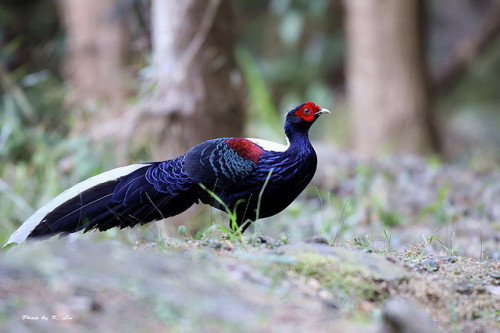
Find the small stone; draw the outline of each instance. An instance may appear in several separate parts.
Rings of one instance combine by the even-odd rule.
[[[321,288],[321,286],[318,280],[314,278],[312,278],[307,281],[308,288],[309,287],[315,291],[319,291]]]
[[[228,251],[233,251],[235,248],[234,244],[231,241],[227,240],[223,242],[222,249]]]
[[[500,271],[490,271],[489,273],[488,271],[488,275],[495,279],[499,279],[500,281]]]
[[[461,294],[463,294],[468,295],[472,293],[473,288],[471,285],[464,282],[460,282],[455,285],[455,291]]]
[[[399,262],[398,261],[398,259],[394,257],[390,256],[389,256],[385,258],[387,259],[387,260],[393,263]]]
[[[319,291],[318,295],[325,304],[334,309],[338,309],[339,307],[335,301],[335,299],[333,295],[330,291],[323,289]]]
[[[475,289],[478,294],[481,294],[486,292],[487,291],[485,287],[483,286],[477,286],[479,287],[475,287],[477,288]]]
[[[410,269],[414,269],[416,267],[415,263],[406,263],[403,265]]]
[[[417,333],[440,332],[437,326],[426,312],[419,308],[407,299],[401,297],[397,297],[388,300],[384,305],[382,311],[382,324],[378,332],[391,333],[398,333],[402,332],[407,333]]]
[[[439,270],[440,266],[434,259],[424,259],[420,264],[420,269],[422,269],[426,270],[430,272],[434,272]]]
[[[218,240],[212,239],[207,239],[202,242],[203,245],[214,249],[217,250],[221,249],[222,245],[223,247],[223,242]]]
[[[498,298],[500,298],[500,286],[486,286],[485,289],[494,296]]]
[[[330,244],[328,239],[324,236],[315,236],[306,240],[307,243],[328,244],[326,245]]]
[[[364,300],[359,303],[358,308],[361,311],[367,313],[372,311],[376,308],[375,307],[374,303],[369,301]]]
[[[262,235],[256,236],[254,240],[256,244],[271,244],[273,241],[271,237],[266,236]]]
[[[452,263],[456,263],[457,261],[456,257],[448,256],[440,256],[439,259],[444,261],[447,262]]]

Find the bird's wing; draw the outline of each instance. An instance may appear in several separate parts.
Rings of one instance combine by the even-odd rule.
[[[157,192],[175,196],[191,188],[193,183],[182,170],[183,161],[183,156],[167,161],[150,163],[149,167],[142,172],[138,171],[130,174],[120,180],[113,192],[113,200],[126,206],[141,205],[146,201],[151,199],[147,196],[152,193]]]
[[[194,147],[186,153],[184,164],[184,172],[193,180],[216,187],[226,189],[230,188],[250,175],[253,171],[260,157],[264,152],[262,148],[250,140],[242,138],[220,138],[222,139],[209,140]]]

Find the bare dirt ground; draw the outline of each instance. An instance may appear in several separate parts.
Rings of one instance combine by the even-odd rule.
[[[315,242],[284,245],[207,240],[197,241],[171,240],[162,244],[140,243],[133,249],[117,242],[67,241],[49,241],[11,249],[0,256],[0,332],[82,332],[97,331],[144,332],[333,332],[420,332],[439,331],[494,332],[500,326],[500,264],[495,261],[478,261],[461,257],[444,257],[423,256],[416,250],[412,253],[383,255],[351,246],[335,247]]]

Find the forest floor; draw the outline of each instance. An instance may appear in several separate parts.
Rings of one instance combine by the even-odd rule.
[[[2,255],[0,265],[0,332],[112,332],[405,332],[434,332],[439,331],[464,332],[497,332],[500,325],[500,263],[496,261],[480,261],[454,256],[424,256],[419,246],[404,253],[377,253],[355,246],[330,246],[319,239],[291,244],[271,243],[260,240],[247,244],[207,239],[203,240],[172,240],[161,243],[139,243],[133,249],[119,242],[65,241],[47,241],[12,250]]]
[[[243,238],[206,231],[192,238],[179,228],[180,238],[157,238],[153,241],[124,241],[115,235],[109,240],[97,233],[59,240],[50,240],[11,248],[0,253],[0,332],[215,332],[500,332],[500,174],[494,170],[471,170],[405,156],[393,157],[383,160],[364,160],[349,154],[330,154],[319,151],[320,165],[313,187],[282,214],[260,223]]]

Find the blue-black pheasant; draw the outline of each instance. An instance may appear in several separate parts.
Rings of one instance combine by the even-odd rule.
[[[24,222],[11,236],[6,244],[21,243],[28,238],[42,237],[97,229],[102,231],[115,227],[126,228],[180,214],[194,204],[201,202],[226,211],[220,200],[232,211],[236,211],[237,223],[244,232],[250,221],[274,215],[282,211],[301,193],[311,180],[317,168],[317,157],[308,137],[308,131],[320,115],[329,112],[308,101],[288,111],[284,128],[288,142],[287,146],[264,140],[249,138],[222,138],[206,141],[192,148],[185,154],[176,158],[160,162],[135,164],[111,170],[88,179],[68,189],[43,206]]]

